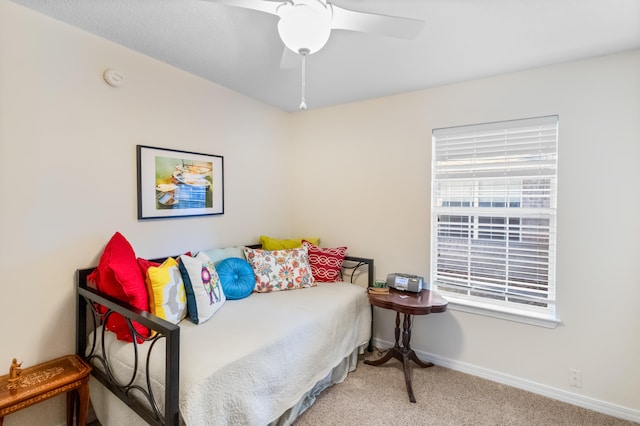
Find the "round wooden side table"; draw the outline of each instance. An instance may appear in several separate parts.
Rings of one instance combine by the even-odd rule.
[[[425,368],[433,366],[431,362],[426,363],[420,360],[410,346],[413,316],[444,312],[446,311],[448,302],[436,292],[428,290],[423,290],[418,293],[405,292],[389,289],[389,294],[381,294],[369,293],[369,301],[373,306],[396,311],[395,332],[395,345],[391,348],[380,358],[376,360],[364,360],[365,364],[376,366],[383,364],[393,358],[398,359],[403,365],[405,380],[410,402],[416,402],[411,383],[411,370],[409,361],[413,360],[418,366]],[[403,314],[402,341],[400,342],[401,331],[400,326],[400,314]]]

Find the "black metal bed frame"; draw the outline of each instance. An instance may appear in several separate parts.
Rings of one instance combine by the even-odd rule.
[[[178,325],[173,324],[96,290],[88,285],[88,276],[96,267],[77,270],[76,353],[89,363],[94,366],[92,373],[101,383],[151,425],[179,425],[179,377],[180,355],[180,329]],[[132,375],[126,383],[121,382],[114,376],[105,347],[105,339],[106,327],[102,327],[100,337],[95,332],[100,325],[105,323],[116,312],[124,317],[133,338],[134,366]],[[154,347],[161,339],[165,339],[165,379],[164,412],[158,408],[156,397],[152,391],[149,376],[149,365],[151,353]],[[374,260],[369,258],[346,256],[341,273],[342,277],[348,276],[352,284],[360,273],[359,268],[366,265],[367,283],[368,287],[372,287],[374,278]],[[134,383],[138,377],[139,353],[137,340],[151,343],[145,361],[145,376],[146,388]],[[132,321],[139,323],[151,330],[152,337],[142,337],[134,329]],[[149,406],[144,405],[133,395],[137,392],[147,400]],[[87,352],[89,335],[93,331],[91,349]],[[97,305],[103,306],[106,312],[98,312]],[[101,338],[100,350],[97,350],[97,340]],[[369,340],[369,351],[372,351],[372,340]],[[166,258],[152,260],[162,263]],[[250,245],[251,248],[260,248],[260,245]]]

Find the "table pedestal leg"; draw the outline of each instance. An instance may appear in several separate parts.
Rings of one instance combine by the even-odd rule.
[[[83,384],[78,389],[79,404],[78,413],[78,426],[86,426],[89,404],[89,382],[87,377]]]
[[[420,360],[410,346],[412,323],[412,316],[408,314],[404,314],[402,334],[402,345],[400,345],[400,314],[398,311],[396,315],[395,340],[395,345],[391,348],[378,360],[365,360],[364,364],[375,366],[383,364],[393,358],[398,359],[403,365],[405,380],[406,385],[410,401],[414,403],[416,402],[412,387],[411,378],[411,369],[409,361],[412,360],[420,367],[425,368],[433,366],[433,363],[428,362],[426,363]]]
[[[89,391],[88,378],[85,378],[77,389],[67,392],[67,426],[72,426],[74,423],[74,416],[77,420],[77,426],[85,426],[87,421],[88,408],[89,404]]]
[[[67,392],[66,396],[67,402],[67,408],[66,412],[67,416],[67,426],[72,426],[73,424],[75,408],[76,404],[75,405],[76,391],[75,390]]]

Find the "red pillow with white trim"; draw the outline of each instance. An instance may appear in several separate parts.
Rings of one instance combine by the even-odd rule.
[[[334,248],[321,248],[308,241],[303,240],[303,244],[307,247],[310,266],[314,279],[318,282],[333,282],[342,281],[341,276],[341,270],[347,250],[347,246]]]

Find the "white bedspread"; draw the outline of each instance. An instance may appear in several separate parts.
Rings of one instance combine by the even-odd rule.
[[[277,419],[356,348],[366,343],[370,337],[371,313],[365,288],[347,283],[320,284],[316,287],[263,294],[256,293],[243,300],[229,300],[207,323],[196,325],[187,320],[181,321],[180,364],[180,411],[182,420],[188,425],[265,425]],[[107,344],[111,357],[125,364],[131,359],[132,345],[111,339]],[[154,350],[153,375],[158,389],[164,386],[164,344],[158,344]],[[94,401],[96,412],[100,416],[99,401]],[[103,414],[108,416],[109,410],[102,409]],[[108,419],[99,419],[105,425]]]

